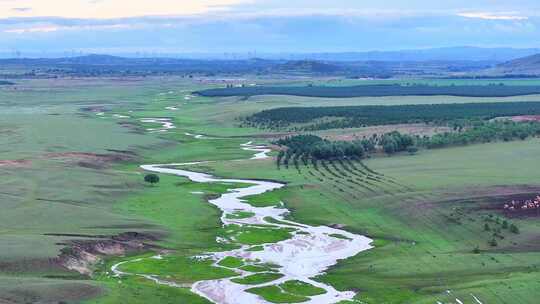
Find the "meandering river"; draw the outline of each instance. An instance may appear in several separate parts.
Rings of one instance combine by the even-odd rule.
[[[364,236],[353,234],[343,230],[324,226],[315,227],[285,220],[285,216],[289,213],[288,209],[275,207],[254,207],[241,199],[253,195],[257,195],[284,187],[281,183],[266,181],[243,179],[222,179],[207,174],[180,169],[184,164],[159,164],[140,166],[144,170],[155,173],[168,174],[186,177],[196,183],[240,183],[253,185],[245,188],[232,189],[218,198],[208,201],[222,211],[221,221],[226,225],[234,224],[239,225],[267,225],[279,228],[294,228],[293,238],[272,244],[265,244],[262,251],[249,251],[250,245],[235,250],[208,254],[208,256],[217,261],[229,256],[237,257],[246,260],[255,260],[280,266],[278,271],[284,276],[278,280],[263,284],[255,285],[243,285],[232,282],[231,278],[196,282],[192,287],[192,291],[215,303],[230,304],[241,304],[268,303],[260,297],[244,291],[249,288],[276,285],[291,280],[303,281],[325,290],[325,294],[311,297],[309,303],[336,303],[343,300],[351,299],[355,296],[354,292],[341,292],[328,285],[313,280],[312,278],[322,273],[342,259],[346,259],[371,248],[372,240]],[[236,214],[240,212],[248,212],[254,216],[243,219],[232,219],[226,216]],[[252,273],[237,270],[240,278]],[[270,217],[281,222],[266,221]],[[263,158],[259,153],[257,159]]]
[[[372,240],[364,236],[354,234],[344,230],[325,226],[311,226],[287,220],[286,215],[290,212],[283,205],[279,207],[254,207],[242,199],[248,196],[257,195],[282,188],[284,184],[276,182],[247,179],[230,179],[214,177],[208,174],[190,171],[181,168],[192,164],[159,164],[141,165],[142,169],[149,172],[186,177],[195,183],[239,183],[252,185],[247,187],[233,189],[217,198],[207,201],[222,211],[221,222],[225,225],[262,225],[276,229],[289,229],[294,231],[289,239],[274,243],[263,244],[259,251],[250,250],[251,246],[245,245],[238,249],[223,252],[207,253],[204,257],[211,258],[217,262],[226,257],[236,257],[246,261],[256,261],[260,264],[272,264],[280,267],[275,269],[283,276],[275,281],[256,285],[236,284],[232,279],[245,277],[254,273],[235,269],[239,276],[223,279],[198,281],[191,286],[192,291],[214,303],[225,304],[268,304],[263,298],[245,291],[250,288],[276,285],[293,280],[301,281],[326,290],[324,294],[313,296],[303,303],[315,303],[320,304],[333,303],[353,299],[355,292],[349,291],[342,292],[329,285],[313,280],[317,276],[324,273],[328,268],[336,264],[339,260],[346,259],[371,248]],[[245,150],[256,152],[252,159],[257,160],[268,158],[269,149],[247,143],[240,147]],[[140,275],[159,284],[177,287],[187,287],[163,280],[154,275]],[[111,268],[112,272],[117,275],[138,275],[122,272],[119,268],[124,264],[138,260],[120,262]],[[169,121],[148,118],[145,122],[162,123],[164,131],[173,127]],[[240,219],[233,217],[240,212],[253,216]]]

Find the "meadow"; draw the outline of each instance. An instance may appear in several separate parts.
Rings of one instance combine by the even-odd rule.
[[[142,190],[143,186],[137,175],[112,166],[106,158],[102,159],[91,155],[123,155],[112,151],[130,150],[135,153],[144,153],[145,148],[170,145],[167,141],[141,135],[120,126],[116,122],[99,119],[88,119],[89,114],[79,109],[89,106],[100,106],[105,103],[118,104],[137,95],[137,93],[110,83],[108,87],[101,86],[105,82],[97,81],[92,86],[86,81],[74,81],[69,84],[62,80],[52,81],[29,81],[17,86],[17,91],[11,87],[0,91],[1,116],[0,129],[2,146],[0,171],[4,177],[1,183],[0,245],[1,249],[0,286],[2,300],[19,302],[52,301],[64,298],[67,302],[95,296],[101,292],[95,283],[82,279],[78,274],[67,271],[52,261],[73,237],[66,235],[113,235],[132,228],[150,227],[145,222],[112,211],[112,206],[119,197]]]
[[[539,179],[538,173],[530,167],[540,146],[536,139],[517,146],[511,143],[490,144],[425,152],[415,156],[402,156],[369,160],[366,165],[405,186],[383,185],[374,192],[359,187],[347,180],[310,168],[271,170],[276,165],[268,161],[265,167],[252,168],[247,162],[243,165],[223,163],[215,166],[213,174],[286,180],[288,188],[263,198],[267,200],[284,201],[293,212],[290,217],[296,221],[316,225],[340,224],[350,231],[366,234],[375,239],[376,248],[340,264],[320,279],[344,290],[355,288],[361,290],[358,299],[365,303],[429,303],[452,300],[453,295],[467,303],[474,303],[471,293],[486,303],[532,303],[531,299],[537,296],[537,286],[533,278],[537,275],[538,255],[534,239],[538,238],[538,220],[526,218],[511,219],[522,231],[518,236],[506,231],[496,248],[490,246],[491,233],[484,231],[485,217],[491,215],[503,219],[504,215],[486,206],[486,198],[508,197],[523,193],[533,196],[538,189],[531,181]],[[445,294],[450,289],[454,295]],[[480,253],[473,253],[478,246]],[[488,199],[487,204],[494,203]]]
[[[192,96],[190,92],[209,87],[191,80],[150,78],[121,81],[98,79],[88,82],[73,80],[24,81],[16,92],[10,86],[0,90],[0,105],[5,113],[0,128],[4,149],[0,153],[2,160],[28,160],[14,166],[0,166],[6,177],[1,184],[2,206],[0,237],[1,254],[0,273],[0,299],[6,301],[60,301],[94,303],[209,303],[190,291],[188,285],[199,280],[233,276],[231,272],[203,260],[197,261],[191,257],[207,252],[229,250],[231,245],[217,242],[215,238],[228,236],[219,219],[221,213],[206,200],[241,185],[197,184],[182,178],[160,174],[161,180],[157,186],[144,185],[139,164],[207,161],[213,162],[189,166],[193,170],[228,178],[277,180],[287,183],[285,188],[249,198],[251,204],[259,206],[284,204],[290,210],[289,219],[311,225],[330,225],[373,238],[375,248],[343,261],[316,279],[342,290],[357,290],[356,303],[455,303],[456,297],[465,303],[476,303],[473,296],[485,303],[534,303],[540,294],[537,279],[540,254],[537,244],[539,223],[536,217],[510,217],[496,208],[512,196],[538,195],[540,172],[535,168],[540,150],[538,139],[421,151],[415,155],[379,156],[351,164],[335,162],[277,169],[274,159],[248,160],[254,153],[240,149],[240,144],[253,140],[264,145],[275,133],[255,128],[238,128],[239,118],[267,109],[294,105],[299,106],[442,103],[528,101],[540,101],[536,95],[517,98],[421,97],[396,97],[335,99],[286,96],[258,96],[245,99],[234,97],[216,98]],[[152,250],[107,257],[95,265],[93,276],[84,276],[47,262],[79,234],[88,236],[115,235],[127,231],[147,232],[157,236]],[[117,278],[110,275],[111,265],[130,260],[121,270],[156,275],[186,285],[182,288],[159,285],[142,277],[128,276]],[[94,157],[91,165],[76,152],[125,155],[117,151],[131,151],[130,157],[96,167]],[[149,117],[169,118],[177,128],[151,134],[147,129],[160,127],[140,120]],[[254,291],[276,302],[283,300],[279,290],[268,288]],[[298,294],[317,291],[290,283],[281,287]],[[490,244],[494,231],[485,231],[485,223],[500,231],[496,247]],[[519,227],[519,235],[501,227],[504,219]],[[358,185],[359,181],[375,175],[380,177],[368,184]],[[163,260],[149,259],[156,253],[166,254]],[[227,261],[227,265],[236,267],[237,261]],[[185,133],[205,135],[198,139]],[[270,271],[267,265],[259,269]]]

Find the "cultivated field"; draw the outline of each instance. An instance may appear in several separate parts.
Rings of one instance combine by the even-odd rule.
[[[436,96],[440,95],[470,97],[506,97],[540,94],[540,87],[532,85],[506,85],[503,83],[492,83],[488,85],[469,85],[465,84],[457,85],[444,85],[444,86],[409,83],[410,84],[390,84],[386,85],[376,84],[375,85],[367,84],[355,86],[318,86],[314,85],[302,86],[249,86],[220,88],[197,91],[200,96],[215,97],[240,96],[275,95],[339,98],[362,97],[407,96]]]

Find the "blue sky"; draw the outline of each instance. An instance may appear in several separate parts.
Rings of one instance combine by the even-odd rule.
[[[434,1],[422,0],[380,0],[376,1],[348,0],[164,0],[0,0],[0,51],[43,52],[59,52],[71,50],[87,52],[158,52],[177,53],[200,52],[218,53],[231,52],[329,52],[408,49],[470,45],[486,47],[539,47],[540,27],[540,1],[524,0],[503,1],[471,0]]]

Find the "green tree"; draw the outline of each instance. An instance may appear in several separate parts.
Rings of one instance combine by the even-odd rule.
[[[282,150],[279,151],[276,161],[277,167],[279,170],[280,168],[281,162],[284,156],[285,156],[285,152]]]
[[[419,149],[417,147],[413,146],[407,148],[407,152],[412,155],[416,154],[417,153]]]
[[[510,232],[517,234],[521,233],[520,232],[519,228],[514,224],[511,224],[510,227]]]
[[[384,152],[388,154],[392,154],[396,152],[398,150],[396,141],[392,138],[391,138],[384,140],[382,144]]]
[[[160,179],[158,175],[154,174],[148,174],[144,177],[144,181],[151,184],[151,185],[155,185],[155,184],[159,183]]]

